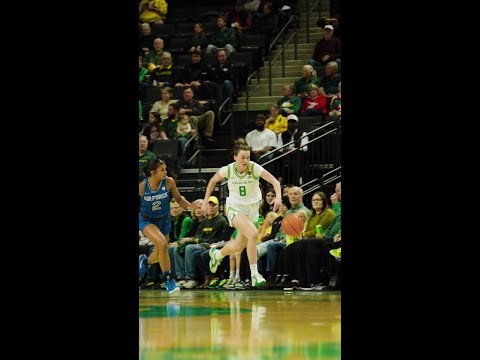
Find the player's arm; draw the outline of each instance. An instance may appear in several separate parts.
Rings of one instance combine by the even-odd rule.
[[[204,200],[202,207],[203,211],[204,209],[205,214],[207,214],[208,203],[208,199],[211,195],[215,186],[219,181],[223,179],[223,176],[219,174],[218,170],[212,177],[209,181],[209,182],[206,189]]]
[[[173,179],[169,177],[166,178],[167,182],[167,186],[170,192],[179,205],[184,208],[190,207],[191,208],[197,208],[197,206],[192,204],[183,197],[179,192]]]
[[[276,197],[274,201],[273,211],[275,212],[279,210],[281,206],[282,202],[282,195],[280,184],[278,180],[268,171],[264,169],[260,175],[262,178],[268,182],[273,185],[275,191]]]
[[[145,192],[145,182],[143,181],[141,181],[139,185],[139,196],[143,196]]]

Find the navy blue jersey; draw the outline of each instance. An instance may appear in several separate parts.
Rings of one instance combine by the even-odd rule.
[[[164,216],[170,214],[170,193],[167,187],[166,179],[162,180],[159,187],[156,191],[152,191],[149,186],[148,181],[149,177],[144,179],[145,187],[145,192],[142,198],[141,212],[147,215],[148,217],[156,219]]]

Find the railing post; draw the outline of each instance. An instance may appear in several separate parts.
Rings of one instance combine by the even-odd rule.
[[[309,0],[306,0],[307,16],[306,22],[307,32],[307,43],[311,42],[310,41],[310,25],[309,23],[310,15]]]

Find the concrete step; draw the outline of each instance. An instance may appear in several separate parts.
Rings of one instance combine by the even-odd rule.
[[[294,47],[290,46],[285,49],[285,59],[288,60],[299,60],[294,58]],[[298,49],[297,47],[297,53],[299,57],[307,54],[311,55],[312,49],[310,48]],[[272,53],[273,57],[280,53],[280,50],[274,50]],[[281,59],[281,56],[278,58]]]
[[[249,105],[249,111],[263,111],[268,112],[272,103],[254,103],[250,102]],[[234,111],[244,111],[247,109],[246,108],[245,104],[234,104]]]
[[[274,86],[280,87],[284,84],[292,83],[300,77],[301,75],[300,76],[284,77],[276,77],[272,78],[272,87],[276,87]],[[262,78],[262,80],[258,86],[258,89],[255,91],[261,91],[267,89],[268,89],[269,83],[267,78]],[[249,85],[249,90],[252,91],[257,87],[256,83]]]
[[[297,50],[303,50],[307,49],[311,51],[313,51],[314,48],[316,44],[316,42],[307,43],[306,40],[301,42],[299,40],[297,43]],[[287,45],[287,49],[294,49],[295,46],[293,42]],[[282,46],[280,45],[278,50],[282,49]]]
[[[272,88],[272,96],[266,96],[268,95],[262,96],[258,96],[252,97],[248,100],[250,104],[256,103],[260,103],[266,105],[268,109],[272,104],[276,103],[278,100],[282,95],[274,92]],[[237,106],[238,105],[245,105],[246,101],[246,98],[238,98]]]
[[[302,68],[297,66],[287,67],[285,68],[285,72],[284,74],[281,67],[274,66],[272,69],[271,73],[271,77],[277,77],[281,78],[284,77],[288,77],[301,76],[301,72]],[[270,77],[270,71],[268,67],[266,69],[265,67],[261,69],[260,74],[261,78],[265,78],[266,79]]]

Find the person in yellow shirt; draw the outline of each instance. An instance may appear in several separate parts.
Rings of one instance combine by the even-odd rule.
[[[265,128],[266,128],[273,131],[277,136],[282,133],[286,131],[288,127],[288,122],[287,118],[280,114],[280,110],[278,105],[277,104],[273,104],[270,109],[270,115],[266,120],[265,124]]]
[[[163,24],[168,10],[168,3],[164,0],[142,0],[139,5],[139,21],[142,23],[146,23],[153,24],[151,23],[159,24]]]

